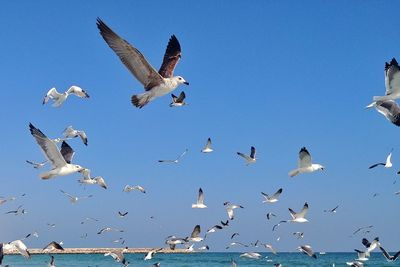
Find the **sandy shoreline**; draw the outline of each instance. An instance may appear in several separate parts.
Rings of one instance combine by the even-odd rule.
[[[51,254],[103,254],[112,251],[120,250],[123,248],[64,248],[64,250],[57,250],[50,253]],[[129,254],[146,253],[154,249],[155,248],[128,248],[128,251],[124,254]],[[157,253],[161,253],[169,254],[173,253],[192,253],[185,249],[177,249],[173,250],[169,249],[163,249]],[[43,250],[38,248],[34,248],[32,249],[28,249],[29,253],[32,254],[48,254],[42,252]],[[6,252],[3,254],[19,254],[17,253],[19,252],[16,251],[12,252]]]

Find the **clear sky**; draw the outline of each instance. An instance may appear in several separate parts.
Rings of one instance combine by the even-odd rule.
[[[209,236],[206,242],[213,251],[224,251],[232,232],[239,232],[238,241],[253,242],[258,239],[272,244],[280,251],[293,251],[298,245],[309,244],[317,251],[348,251],[361,247],[361,235],[348,238],[356,228],[373,224],[374,228],[368,238],[380,237],[382,245],[389,250],[398,250],[400,209],[400,198],[393,194],[400,189],[400,181],[393,185],[400,163],[399,129],[374,110],[364,110],[374,95],[384,95],[384,63],[394,57],[400,60],[399,1],[221,1],[2,1],[0,5],[1,73],[0,117],[2,126],[0,133],[1,196],[18,196],[17,200],[0,205],[1,241],[11,241],[37,229],[40,238],[27,240],[28,247],[41,247],[53,240],[64,241],[65,247],[99,247],[118,246],[110,242],[124,236],[129,247],[161,247],[167,235],[187,236],[198,223],[203,231],[227,218],[222,202],[229,201],[242,205],[230,227]],[[130,104],[130,95],[142,92],[142,86],[127,70],[101,37],[96,26],[96,17],[102,18],[113,30],[140,50],[155,68],[159,68],[169,37],[174,33],[182,45],[182,58],[174,73],[190,81],[190,86],[178,88],[175,92],[185,91],[189,105],[181,108],[169,108],[169,95],[156,100],[140,110]],[[43,155],[27,129],[30,121],[51,138],[59,137],[67,125],[85,130],[90,141],[87,148],[78,139],[69,142],[76,152],[74,162],[91,169],[93,175],[103,175],[109,184],[108,191],[96,186],[83,187],[78,184],[79,174],[41,181],[36,171],[25,160],[43,161]],[[58,109],[40,103],[51,86],[63,91],[78,84],[90,94],[90,100],[71,97]],[[326,171],[289,178],[287,172],[296,167],[298,150],[307,146],[315,162],[325,165]],[[289,218],[288,207],[298,211],[306,200],[310,206],[307,224],[282,225],[274,234],[271,227],[279,220]],[[257,148],[259,161],[249,167],[236,155],[237,151],[248,153],[252,145]],[[272,205],[262,204],[261,191],[272,193],[282,186],[283,192],[279,201]],[[367,169],[372,164],[384,160],[393,147],[393,169]],[[59,189],[78,195],[94,194],[93,198],[71,205]],[[199,186],[203,188],[208,209],[192,210]],[[189,151],[178,165],[159,164],[156,160],[176,157],[187,147]],[[105,225],[125,229],[125,234],[109,233],[100,236],[95,233]],[[122,193],[125,184],[145,186],[147,193]],[[207,155],[199,153],[208,137],[212,138],[215,151]],[[23,204],[28,213],[22,216],[3,214]],[[304,231],[305,239],[299,242],[290,234],[295,231]],[[79,224],[86,217],[98,218],[98,223]],[[337,214],[327,214],[322,211],[340,205]],[[272,211],[279,216],[267,222],[266,213]],[[124,219],[116,217],[119,210],[130,212]],[[56,227],[50,229],[45,223],[55,223]],[[79,237],[88,232],[87,240]]]

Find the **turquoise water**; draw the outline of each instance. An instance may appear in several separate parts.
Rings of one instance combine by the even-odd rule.
[[[345,261],[351,261],[356,257],[356,253],[328,253],[324,255],[319,255],[317,260],[310,258],[304,254],[296,253],[280,253],[276,256],[269,253],[260,253],[265,257],[269,257],[258,260],[239,258],[240,253],[196,253],[192,254],[156,254],[152,261],[143,261],[144,254],[128,254],[126,257],[133,267],[148,267],[157,262],[161,263],[160,267],[214,267],[230,266],[230,258],[234,259],[237,263],[238,267],[243,266],[273,266],[273,264],[278,262],[285,266],[297,266],[301,267],[312,266],[332,266],[333,262],[336,266],[347,266]],[[112,258],[98,254],[88,255],[70,255],[54,254],[55,258],[55,264],[57,267],[64,266],[73,267],[96,266],[100,267],[113,266],[123,266],[119,263],[114,262]],[[4,257],[3,265],[8,264],[12,267],[35,266],[46,266],[50,258],[48,255],[32,255],[31,260],[25,260],[21,255],[8,255]],[[370,259],[365,265],[377,267],[382,266],[400,266],[400,260],[394,263],[388,263],[381,253],[373,253]]]

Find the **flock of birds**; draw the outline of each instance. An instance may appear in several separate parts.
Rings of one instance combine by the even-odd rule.
[[[181,57],[181,47],[176,36],[172,35],[168,43],[161,67],[158,72],[153,68],[141,52],[119,36],[100,19],[97,19],[97,26],[104,40],[138,81],[143,84],[145,92],[131,96],[131,103],[138,108],[142,108],[155,99],[171,92],[181,85],[190,85],[182,76],[173,76],[174,70]],[[89,145],[86,133],[81,130],[77,130],[70,126],[65,129],[62,137],[52,139],[45,135],[41,130],[30,123],[29,128],[31,134],[45,155],[46,160],[42,162],[25,161],[36,169],[40,169],[51,164],[51,170],[39,174],[40,178],[45,180],[80,172],[82,178],[77,182],[87,185],[97,185],[105,189],[109,188],[103,176],[92,177],[90,169],[72,163],[75,152],[67,141],[79,137],[85,146]],[[385,80],[386,92],[384,96],[373,97],[373,102],[366,108],[374,108],[396,126],[400,126],[400,106],[395,102],[400,96],[400,69],[397,61],[393,58],[390,63],[385,63]],[[185,237],[169,236],[165,239],[165,244],[173,251],[177,245],[183,245],[187,251],[202,251],[209,250],[209,246],[205,244],[195,249],[194,245],[198,243],[204,243],[207,237],[211,234],[226,228],[235,217],[235,210],[244,209],[242,205],[226,202],[222,204],[225,207],[228,219],[207,229],[202,238],[200,225],[196,225],[190,235]],[[370,242],[363,237],[362,244],[366,247],[363,251],[356,249],[358,257],[352,262],[346,262],[350,266],[363,266],[365,261],[369,259],[373,250],[380,249],[387,261],[396,261],[400,255],[400,251],[391,255],[383,248],[378,237]],[[66,91],[60,94],[54,87],[48,91],[43,100],[43,106],[50,100],[54,102],[52,107],[61,107],[71,94],[81,98],[89,98],[88,92],[77,86],[72,86]],[[325,169],[323,165],[313,163],[309,152],[304,146],[298,153],[298,167],[287,174],[292,177]],[[3,259],[3,252],[17,251],[26,258],[30,258],[30,253],[23,240],[32,235],[39,236],[36,232],[23,238],[6,243],[0,243],[0,266]],[[310,205],[306,202],[298,213],[289,207],[290,219],[281,220],[271,228],[273,232],[284,223],[308,223],[306,216]],[[270,244],[265,244],[257,240],[255,243],[247,244],[235,241],[239,233],[235,233],[230,236],[231,241],[226,248],[228,249],[234,246],[241,246],[246,248],[263,246],[267,250],[274,254],[279,252]],[[104,254],[125,266],[130,265],[123,254],[128,251],[127,247]],[[280,188],[273,194],[261,193],[263,203],[272,204],[277,202],[284,189]],[[249,155],[238,151],[237,155],[244,159],[246,165],[257,163],[256,148],[252,146]],[[207,208],[204,191],[199,187],[196,203],[192,204],[192,209],[203,209]],[[178,96],[171,94],[172,100],[170,107],[177,107],[185,105],[185,94],[183,90]],[[63,250],[62,244],[54,241],[42,248],[44,253],[49,253]],[[317,256],[310,245],[303,245],[296,248],[301,252],[316,260]],[[146,189],[139,185],[126,185],[122,191],[127,192],[137,190],[142,193],[146,193]],[[60,190],[73,204],[82,199],[91,198],[92,195],[78,197]],[[188,151],[187,149],[175,159],[167,159],[159,160],[160,163],[169,163],[178,164]],[[391,158],[392,150],[384,163],[373,164],[370,168],[381,166],[388,168],[392,167]],[[143,260],[152,260],[154,256],[165,248],[155,248],[147,253]],[[263,256],[256,252],[246,252],[239,256],[254,259],[259,259]],[[207,153],[213,152],[212,141],[209,137],[205,146],[200,152]],[[99,235],[109,231],[124,232],[122,230],[106,226],[98,231]],[[12,210],[6,213],[18,215],[27,213],[20,205],[16,210]],[[366,233],[371,226],[358,228],[353,234],[360,232]],[[293,236],[300,240],[304,237],[304,232],[294,232]],[[324,212],[337,213],[339,205],[332,209],[324,210]],[[48,266],[55,267],[55,259],[52,255]],[[271,212],[267,214],[267,220],[277,216]],[[118,216],[123,217],[129,213],[119,211]],[[238,266],[232,258],[231,267]],[[274,266],[281,267],[281,263],[275,262]],[[115,241],[124,244],[123,238]],[[8,200],[0,199],[0,205]],[[160,263],[155,263],[151,266],[160,266]],[[91,217],[86,220],[97,220]]]

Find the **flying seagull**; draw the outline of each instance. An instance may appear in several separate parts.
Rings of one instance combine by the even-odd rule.
[[[277,251],[271,246],[273,245],[267,244],[263,244],[266,249],[269,249],[275,256],[277,253]]]
[[[119,217],[123,218],[124,217],[128,214],[128,212],[124,212],[118,211],[118,213]]]
[[[188,238],[182,239],[184,238],[178,238],[174,236],[170,236],[170,237],[166,239],[165,243],[169,246],[171,250],[175,250],[176,245],[181,244],[186,244],[188,242]]]
[[[386,162],[384,163],[377,163],[373,165],[372,165],[368,168],[371,169],[381,165],[385,167],[385,168],[389,168],[392,167],[392,163],[391,160],[393,149],[392,149],[386,159]]]
[[[162,250],[162,248],[158,248],[156,249],[150,250],[146,255],[144,259],[145,260],[151,260],[156,253]]]
[[[249,247],[249,246],[240,242],[232,242],[225,248],[228,249],[232,246],[233,246],[239,245],[245,247]]]
[[[61,194],[62,193],[68,197],[69,197],[71,203],[74,204],[80,199],[91,198],[93,195],[84,196],[80,197],[74,196],[70,194],[65,192],[66,191],[60,190]]]
[[[213,152],[211,138],[208,138],[206,145],[201,151],[201,152],[205,153],[209,153]]]
[[[324,170],[324,166],[323,166],[319,164],[313,164],[311,159],[311,155],[305,147],[302,147],[299,153],[298,168],[289,172],[289,176],[292,177],[302,173],[306,173],[313,172],[317,170]]]
[[[239,208],[243,209],[244,207],[240,205],[231,204],[230,202],[225,202],[224,205],[228,214],[229,220],[233,220],[234,218],[234,211],[232,210]]]
[[[141,52],[119,36],[105,24],[99,17],[97,20],[97,26],[100,31],[100,33],[110,47],[119,57],[122,62],[128,69],[144,87],[145,93],[131,96],[131,101],[134,106],[141,108],[151,101],[172,91],[182,84],[189,85],[182,76],[173,76],[174,69],[181,57],[181,48],[178,40],[173,34],[171,37],[168,44],[161,67],[158,72],[150,65]]]
[[[37,169],[44,167],[48,162],[48,160],[41,162],[40,163],[34,162],[27,160],[26,161],[27,163],[33,165],[34,168]]]
[[[77,138],[75,137],[80,137],[83,143],[87,146],[88,144],[88,140],[87,136],[85,132],[81,130],[74,130],[72,126],[68,126],[63,132],[64,138],[68,139]]]
[[[96,184],[105,189],[107,189],[107,185],[103,177],[101,176],[91,177],[90,174],[90,169],[84,168],[79,172],[81,172],[84,178],[77,181],[82,184],[89,185]]]
[[[62,144],[61,151],[58,148],[54,141],[51,140],[38,129],[31,124],[29,124],[30,131],[32,135],[36,140],[36,141],[41,148],[44,153],[46,157],[51,163],[53,167],[51,171],[40,174],[41,179],[49,179],[56,176],[62,176],[71,174],[77,172],[84,170],[81,166],[73,164],[71,162],[74,152],[72,148],[64,141]]]
[[[42,251],[43,253],[47,253],[51,252],[55,250],[64,250],[64,248],[58,243],[54,241],[53,241],[48,244],[48,245],[44,247]]]
[[[304,238],[304,233],[302,232],[295,232],[292,234],[298,238],[296,239]]]
[[[199,209],[207,208],[207,207],[204,203],[204,194],[202,189],[200,187],[199,191],[196,204],[192,204],[192,208],[201,208]]]
[[[188,241],[191,242],[199,242],[203,241],[203,238],[199,236],[201,231],[200,225],[196,225],[193,230],[190,237],[189,237]]]
[[[313,251],[311,247],[312,246],[306,245],[302,245],[304,246],[299,246],[297,249],[301,252],[302,252],[307,255],[314,258],[315,259],[317,259],[317,257],[315,253]]]
[[[400,98],[400,68],[395,58],[393,58],[390,63],[385,62],[385,87],[386,89],[385,96],[374,96],[373,99],[374,102],[367,106],[367,108],[370,108],[375,106],[377,101],[395,100],[399,98]]]
[[[65,102],[69,95],[73,94],[81,98],[89,98],[89,96],[86,91],[81,88],[77,86],[71,86],[68,90],[61,94],[54,87],[49,90],[45,96],[42,103],[43,105],[47,103],[51,98],[54,102],[52,105],[54,107],[59,107]]]
[[[281,225],[283,223],[287,223],[287,221],[283,220],[273,226],[272,231],[276,231],[274,230]]]
[[[266,214],[268,220],[269,220],[273,217],[277,217],[276,216],[274,213],[270,212],[268,214],[267,212],[267,216]]]
[[[185,149],[185,150],[177,159],[173,160],[158,160],[158,162],[163,163],[175,163],[175,164],[179,163],[179,161],[188,151],[188,149]]]
[[[268,195],[268,194],[261,192],[261,193],[265,199],[264,198],[263,203],[272,203],[277,202],[279,197],[283,190],[281,187],[280,189],[271,196]]]
[[[373,225],[368,225],[370,226],[362,227],[361,227],[355,230],[352,234],[353,235],[355,235],[362,230],[367,229],[373,228]]]
[[[309,221],[305,218],[304,218],[308,211],[309,207],[307,202],[306,201],[302,209],[299,213],[294,212],[290,207],[289,210],[292,219],[287,221],[291,222],[295,222],[302,223],[307,222]]]
[[[128,193],[132,191],[133,190],[137,190],[143,193],[146,193],[146,191],[142,186],[138,185],[134,186],[126,185],[123,190],[123,191]]]
[[[206,246],[199,247],[197,250],[201,251],[206,250],[208,251],[210,249],[208,245],[204,245]]]
[[[113,231],[120,232],[124,232],[124,230],[122,230],[114,228],[108,227],[104,227],[106,228],[102,228],[99,232],[96,233],[98,234],[102,234],[106,232]]]
[[[124,265],[125,267],[129,266],[129,262],[125,259],[124,253],[128,251],[128,247],[125,247],[123,250],[119,251],[108,252],[103,255],[106,256],[111,256],[115,261],[120,263]]]
[[[369,259],[366,252],[358,250],[359,249],[354,249],[355,252],[357,252],[357,259],[355,260],[360,261],[365,261],[369,260]]]
[[[216,232],[218,230],[224,229],[223,228],[223,227],[219,225],[214,225],[214,226],[207,230],[205,235],[205,239],[206,238],[208,234]]]
[[[252,259],[260,259],[262,257],[261,254],[254,252],[247,252],[242,254],[238,257],[244,257]]]
[[[179,96],[180,97],[178,97],[173,94],[171,94],[172,99],[172,103],[170,103],[170,107],[176,107],[183,106],[187,104],[184,100],[185,98],[186,97],[184,92],[182,91]]]
[[[400,251],[399,251],[392,256],[381,246],[379,246],[379,248],[382,252],[384,256],[387,260],[387,261],[392,262],[396,261],[397,259],[400,255]]]
[[[28,250],[26,245],[20,240],[16,240],[11,242],[3,244],[3,250],[7,252],[14,251],[12,250],[17,250],[24,258],[28,259],[30,258],[30,254]]]
[[[238,155],[242,157],[246,160],[246,165],[248,165],[256,162],[257,158],[256,160],[255,154],[256,156],[256,151],[255,147],[252,146],[251,148],[251,152],[250,155],[247,155],[240,152],[237,152]]]
[[[335,213],[336,213],[339,206],[338,204],[335,208],[327,210],[324,210],[324,212]]]
[[[379,238],[380,237],[376,237],[372,242],[370,242],[365,238],[362,239],[362,244],[367,248],[366,252],[366,256],[369,257],[371,252],[377,248],[378,247],[380,247]]]
[[[28,212],[24,209],[22,209],[23,205],[20,205],[16,210],[12,210],[5,213],[6,214],[12,214],[17,215],[21,214],[22,215],[27,213]]]

